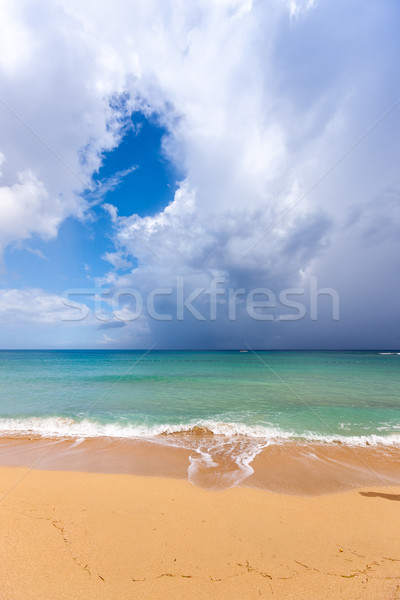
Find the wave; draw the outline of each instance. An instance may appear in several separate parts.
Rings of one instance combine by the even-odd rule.
[[[183,437],[193,440],[213,436],[220,438],[231,439],[248,438],[263,444],[270,443],[282,443],[290,441],[305,442],[339,443],[356,446],[383,445],[387,446],[400,445],[400,433],[393,432],[400,427],[392,424],[378,429],[387,431],[386,435],[373,433],[363,435],[323,434],[312,431],[296,432],[292,430],[285,430],[273,425],[247,425],[243,423],[206,420],[175,424],[168,423],[155,425],[139,424],[103,423],[88,419],[78,420],[65,417],[31,417],[12,419],[0,419],[0,436],[13,436],[18,435],[25,436],[34,435],[45,438],[92,438],[101,437],[135,439],[157,439],[174,444],[176,439]]]

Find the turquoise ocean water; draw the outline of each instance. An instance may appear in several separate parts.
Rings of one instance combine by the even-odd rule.
[[[352,444],[400,444],[400,354],[375,352],[256,352],[193,352],[153,351],[144,355],[144,351],[0,351],[0,435],[35,433],[48,437],[59,436],[85,437],[102,436],[137,438],[190,430],[197,425],[223,436],[242,434],[261,440],[310,439],[331,441],[339,439]]]

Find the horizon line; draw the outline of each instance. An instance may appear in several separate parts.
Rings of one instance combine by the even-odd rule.
[[[400,348],[308,348],[248,348],[238,347],[236,348],[150,348],[152,349],[144,348],[0,348],[0,352],[38,352],[42,351],[47,352],[87,352],[91,351],[108,352],[176,352],[247,352],[251,353],[253,351],[264,352],[400,352]]]

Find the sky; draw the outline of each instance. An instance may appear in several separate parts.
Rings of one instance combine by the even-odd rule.
[[[178,0],[121,1],[5,0],[0,3],[0,348],[191,349],[400,349],[400,202],[400,78],[400,5],[394,0],[258,0],[201,0],[187,4]]]

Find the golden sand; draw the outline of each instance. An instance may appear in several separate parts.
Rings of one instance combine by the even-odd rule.
[[[242,487],[213,492],[196,487],[184,480],[129,475],[28,470],[24,468],[0,468],[0,494],[5,495],[0,503],[0,596],[1,600],[152,599],[238,599],[271,598],[275,600],[332,599],[400,599],[400,488],[369,488],[313,497],[284,495]]]

